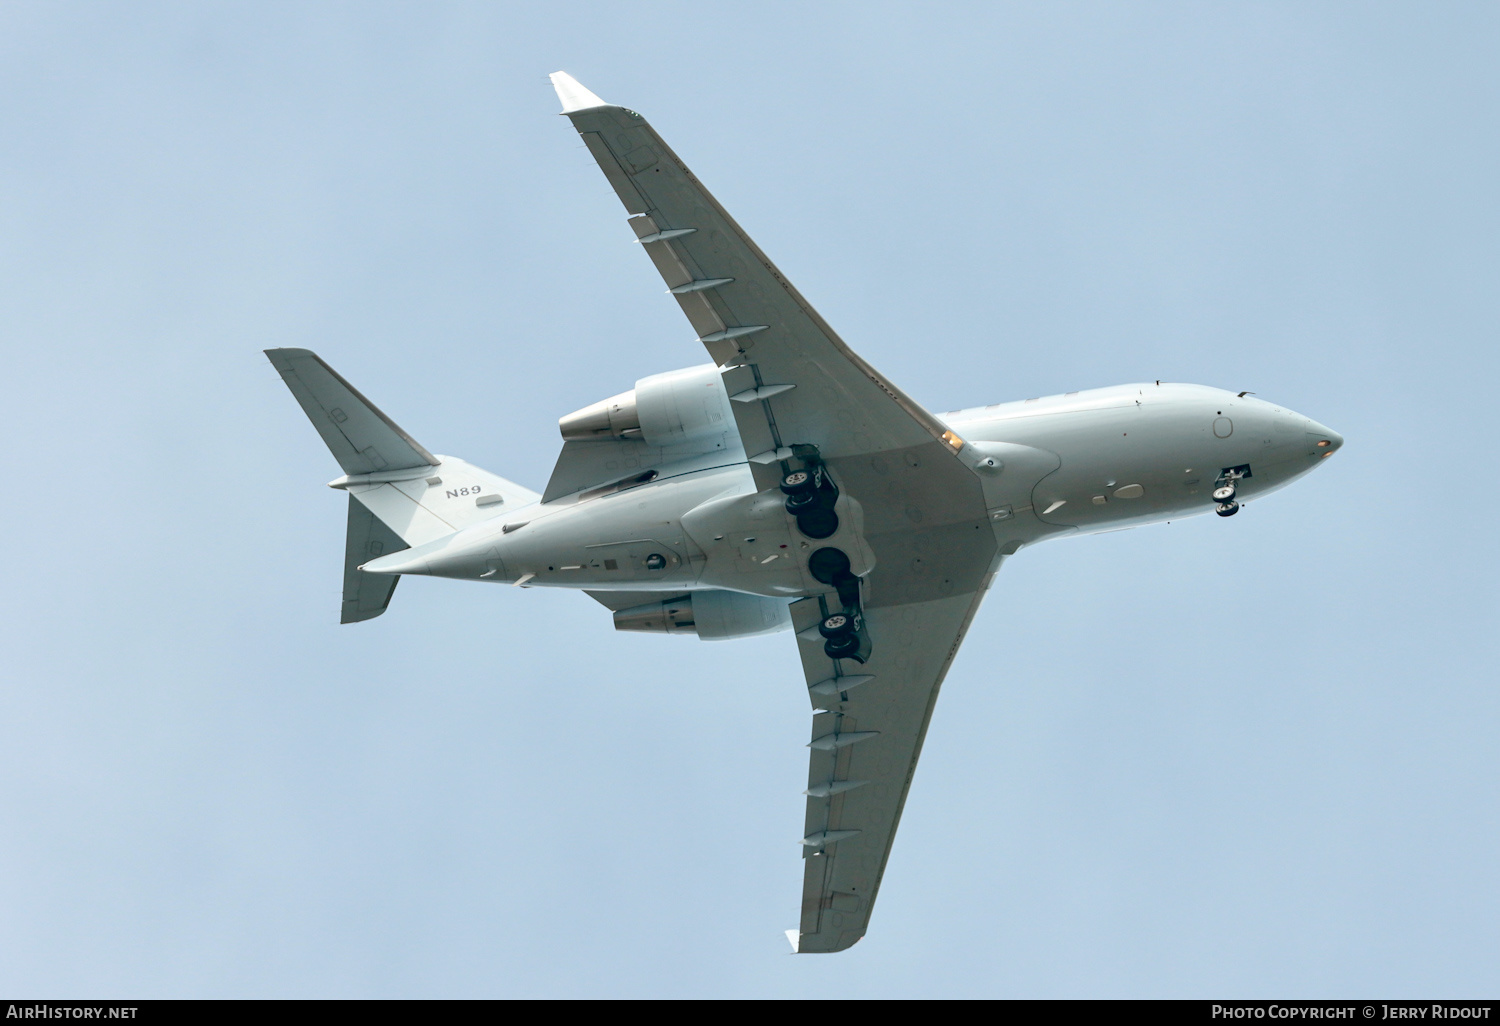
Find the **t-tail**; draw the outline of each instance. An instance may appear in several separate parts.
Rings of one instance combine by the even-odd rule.
[[[314,353],[306,349],[282,348],[265,352],[345,473],[328,485],[349,493],[341,623],[352,623],[377,617],[386,610],[399,576],[361,571],[360,566],[380,556],[429,542],[540,500],[540,495],[457,458],[431,454]]]

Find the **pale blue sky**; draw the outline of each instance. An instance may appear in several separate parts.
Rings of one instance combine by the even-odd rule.
[[[1500,290],[1499,8],[1487,3],[621,3],[600,5],[9,2],[0,7],[0,414],[9,482],[0,630],[5,659],[0,757],[0,992],[52,996],[1492,996],[1500,987],[1500,860],[1494,437]],[[1226,521],[1214,517],[1037,547],[1008,562],[947,680],[867,940],[843,956],[790,958],[781,931],[796,924],[808,706],[787,636],[725,644],[621,635],[585,596],[410,579],[379,620],[338,626],[344,497],[322,486],[339,471],[260,352],[271,345],[314,348],[425,444],[540,488],[559,447],[557,416],[704,356],[623,224],[623,212],[557,107],[545,75],[558,68],[646,115],[847,341],[935,410],[1158,377],[1253,391],[1337,428],[1348,445],[1314,476]]]

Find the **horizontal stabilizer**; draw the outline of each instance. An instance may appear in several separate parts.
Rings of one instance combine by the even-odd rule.
[[[371,619],[382,614],[386,609],[399,580],[398,576],[366,573],[358,569],[360,565],[380,556],[408,548],[406,544],[361,502],[351,495],[349,499],[341,622],[346,624]]]
[[[391,420],[313,352],[304,349],[281,348],[266,350],[266,354],[282,377],[346,474],[353,475],[426,466],[437,466],[439,461]]]

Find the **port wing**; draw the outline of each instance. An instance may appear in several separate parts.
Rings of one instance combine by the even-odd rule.
[[[865,665],[825,657],[817,625],[826,613],[818,598],[803,599],[791,606],[810,698],[814,707],[803,845],[804,882],[799,930],[787,932],[799,953],[840,952],[864,936],[940,687],[982,597],[982,590],[870,610],[867,614],[870,632],[882,639]]]

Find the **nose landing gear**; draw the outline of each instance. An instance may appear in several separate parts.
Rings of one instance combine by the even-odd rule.
[[[1234,516],[1239,510],[1240,506],[1236,499],[1238,481],[1251,476],[1249,464],[1236,467],[1226,468],[1222,471],[1211,494],[1212,499],[1217,503],[1215,512],[1222,517]]]

